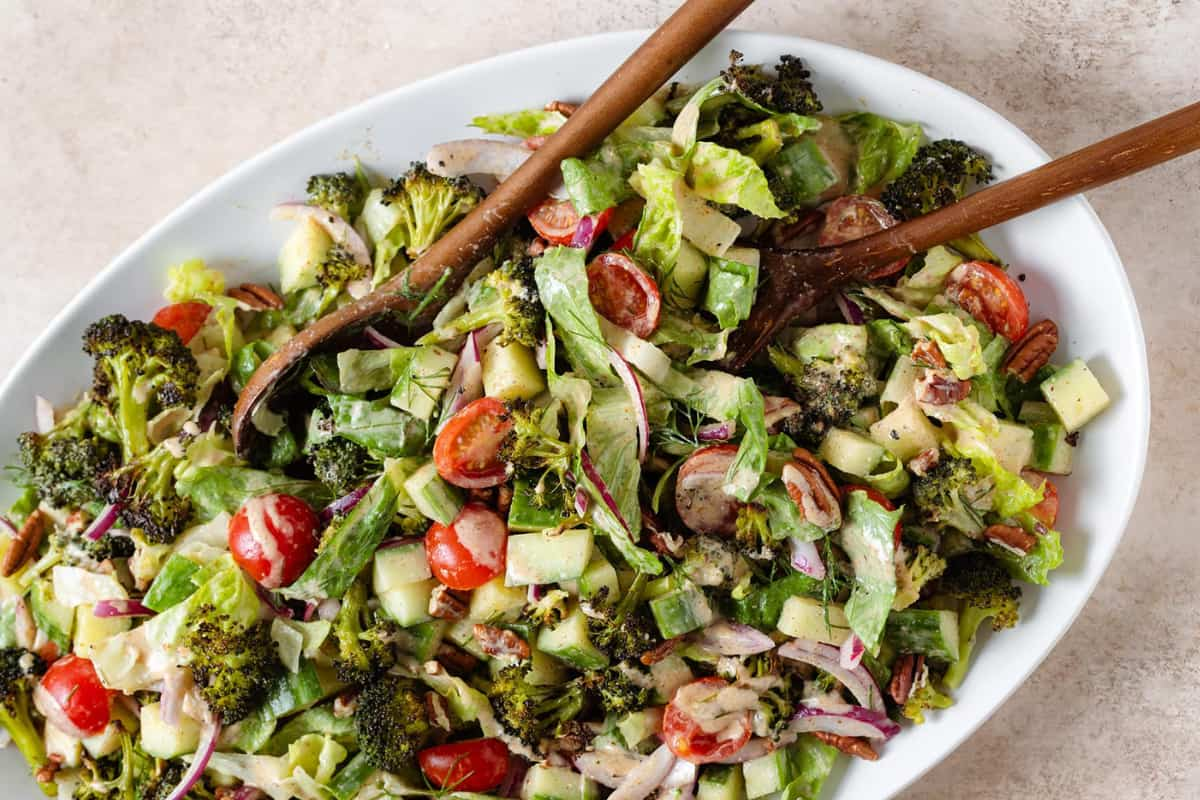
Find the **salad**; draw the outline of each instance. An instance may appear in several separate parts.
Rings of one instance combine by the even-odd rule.
[[[732,55],[730,67],[701,87],[666,86],[589,155],[562,163],[562,183],[456,287],[444,281],[419,296],[418,311],[355,331],[338,351],[316,354],[254,418],[255,444],[240,458],[228,434],[235,397],[263,360],[306,325],[402,272],[570,116],[571,104],[477,117],[471,124],[494,137],[442,143],[398,178],[365,169],[310,177],[305,201],[279,204],[267,225],[290,226],[275,286],[230,283],[199,259],[169,267],[164,306],[148,322],[113,313],[86,328],[82,347],[95,363],[89,388],[67,409],[38,398],[35,429],[20,436],[10,476],[20,494],[0,523],[0,721],[46,795],[79,800],[486,798],[537,800],[798,800],[817,798],[840,753],[870,761],[887,755],[886,741],[952,705],[965,683],[979,631],[1015,626],[1024,584],[1045,584],[1062,561],[1056,481],[1070,471],[1080,429],[1109,403],[1085,362],[1052,363],[1059,332],[1051,320],[1031,321],[1021,282],[977,235],[898,260],[788,326],[743,375],[721,370],[730,336],[755,304],[761,248],[846,242],[952,203],[992,175],[987,157],[959,140],[925,141],[921,126],[863,111],[829,115],[798,58],[785,55],[772,70]]]

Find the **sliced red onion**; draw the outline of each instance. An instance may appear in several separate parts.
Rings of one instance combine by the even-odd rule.
[[[701,426],[696,429],[697,440],[706,442],[721,441],[726,441],[732,438],[736,431],[736,423],[733,421],[726,421],[722,422],[710,423]]]
[[[780,734],[779,740],[775,740],[762,737],[757,737],[750,740],[736,752],[715,762],[721,764],[740,764],[748,762],[769,754],[782,747],[789,746],[799,735],[785,731]]]
[[[666,744],[661,745],[643,761],[630,771],[626,777],[609,796],[608,800],[642,800],[657,790],[674,766],[676,758]]]
[[[88,734],[79,729],[70,719],[61,705],[39,681],[34,686],[32,695],[35,707],[49,723],[70,736],[81,739],[87,738]]]
[[[844,736],[888,740],[901,731],[900,726],[880,711],[874,711],[858,706],[845,706],[839,709],[825,709],[801,704],[789,724],[789,730],[799,733],[804,733],[821,731]]]
[[[290,619],[294,618],[294,614],[293,610],[277,599],[272,592],[259,584],[255,583],[254,586],[256,593],[260,600],[275,616]]]
[[[167,800],[183,800],[202,776],[215,751],[221,731],[221,725],[216,717],[212,716],[205,724],[201,734],[201,740],[196,752],[188,769],[183,775],[179,785],[168,795]]]
[[[702,631],[698,644],[706,650],[724,656],[742,656],[766,652],[774,648],[775,642],[766,634],[751,626],[727,620],[722,620],[710,625]]]
[[[333,621],[337,616],[341,608],[341,600],[333,598],[327,598],[319,603],[316,610],[316,617],[321,620],[326,621]]]
[[[866,650],[865,645],[859,637],[855,634],[851,633],[849,637],[844,641],[840,648],[839,659],[839,663],[844,669],[853,670],[859,667],[861,663]]]
[[[576,489],[574,502],[576,513],[581,517],[585,516],[590,505],[588,493],[581,487]]]
[[[309,218],[322,227],[334,242],[342,247],[362,266],[371,267],[371,258],[367,246],[359,233],[345,220],[333,213],[318,207],[296,202],[289,202],[275,206],[271,213],[271,220],[297,220],[303,218]]]
[[[520,143],[478,138],[443,142],[432,147],[426,156],[426,165],[430,172],[445,177],[457,177],[484,174],[493,176],[502,181],[518,169],[533,152]]]
[[[823,579],[826,574],[826,569],[818,551],[815,542],[802,540],[797,536],[790,537],[791,555],[790,562],[792,567],[798,571],[815,579]]]
[[[778,426],[785,420],[799,412],[801,408],[799,404],[789,398],[768,395],[764,395],[764,412],[766,427],[771,434],[778,433]]]
[[[122,508],[120,503],[109,503],[101,512],[88,528],[84,531],[83,536],[89,540],[96,541],[112,528],[119,516]]]
[[[266,796],[265,792],[257,787],[248,785],[244,785],[234,790],[231,796],[231,800],[263,800]]]
[[[468,404],[483,396],[480,331],[473,331],[468,335],[462,348],[443,399],[442,423],[436,428],[439,432],[446,422]]]
[[[534,584],[530,584],[527,589],[527,601],[530,603],[535,603],[544,598],[547,592],[545,585],[536,583]]]
[[[363,331],[364,336],[374,345],[380,349],[391,349],[400,348],[405,346],[395,340],[388,337],[373,326],[367,326]]]
[[[316,616],[320,603],[314,600],[310,600],[305,603],[305,608],[302,617],[302,621],[309,622]]]
[[[677,759],[671,770],[661,784],[660,797],[671,791],[673,800],[691,800],[694,796],[694,790],[698,774],[698,768],[696,764],[683,759]]]
[[[335,516],[347,513],[355,507],[369,491],[370,485],[365,485],[333,501],[320,512],[319,517],[322,524],[328,525]]]
[[[581,217],[572,238],[571,247],[580,248],[586,251],[590,249],[597,234],[597,230],[596,219],[590,215],[586,215]]]
[[[574,766],[583,775],[606,787],[615,789],[621,785],[633,770],[646,760],[646,756],[613,748],[607,748],[578,754],[574,758]]]
[[[885,708],[882,694],[872,675],[860,664],[851,670],[842,666],[839,649],[831,645],[804,639],[795,639],[779,647],[777,652],[781,657],[809,664],[832,675],[843,684],[862,705],[872,710],[882,712]]]
[[[37,432],[44,434],[49,432],[54,428],[55,422],[55,410],[53,404],[41,395],[35,395],[35,422]]]
[[[609,348],[609,362],[620,378],[630,396],[634,408],[638,431],[638,462],[644,462],[648,451],[650,432],[649,420],[642,390],[639,382],[629,363],[614,349]]]
[[[843,317],[847,323],[855,325],[862,325],[865,321],[865,317],[860,307],[850,299],[842,292],[835,293],[835,301]]]
[[[149,608],[139,601],[128,599],[111,599],[98,601],[93,609],[93,616],[100,618],[109,618],[143,616],[153,616],[156,612]]]
[[[504,779],[496,791],[499,797],[516,798],[520,796],[520,790],[529,767],[529,762],[521,756],[510,753],[508,761],[508,767]]]
[[[588,478],[594,485],[607,509],[614,515],[621,526],[632,536],[632,531],[627,522],[623,517],[615,501],[598,471],[591,460],[586,450],[581,450],[580,455],[580,460],[584,471]]]

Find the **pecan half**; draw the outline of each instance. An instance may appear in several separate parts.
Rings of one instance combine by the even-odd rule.
[[[532,240],[527,247],[526,254],[532,257],[536,257],[542,254],[550,244],[546,240],[539,237]]]
[[[277,310],[284,308],[284,302],[280,295],[268,287],[260,284],[245,283],[227,290],[226,294],[251,309],[258,311],[273,309]]]
[[[925,450],[919,453],[908,462],[907,466],[909,470],[919,477],[923,476],[931,470],[938,464],[940,457],[940,450],[936,446]]]
[[[448,587],[439,584],[431,593],[428,609],[430,616],[440,619],[451,620],[457,620],[465,617],[468,609],[466,603],[452,592]]]
[[[825,530],[831,530],[840,526],[842,518],[839,491],[824,465],[804,448],[797,448],[793,453],[793,460],[783,467],[782,478],[789,495],[796,504],[807,521]]]
[[[983,532],[984,538],[1016,552],[1023,554],[1030,552],[1037,543],[1036,537],[1019,527],[1001,524],[994,524],[987,527]]]
[[[522,638],[512,631],[484,624],[476,623],[473,628],[473,634],[481,649],[489,656],[510,656],[522,660],[530,659],[531,651],[529,644]]]
[[[579,104],[563,101],[556,100],[548,102],[544,107],[544,111],[551,112],[557,111],[566,117],[569,117],[578,110]]]
[[[888,688],[889,694],[898,705],[902,705],[908,700],[918,676],[924,667],[924,655],[904,654],[898,657],[893,667],[892,677]]]
[[[49,753],[45,763],[36,770],[34,776],[36,781],[40,784],[49,784],[53,782],[57,773],[62,767],[65,760],[65,756],[57,753]]]
[[[665,640],[660,644],[648,651],[642,654],[639,659],[642,664],[646,666],[650,666],[663,660],[669,656],[683,641],[684,637],[680,636]]]
[[[878,754],[866,739],[840,735],[822,731],[817,731],[812,734],[821,741],[836,748],[846,754],[870,761],[878,760]]]
[[[916,398],[919,402],[935,405],[948,405],[956,403],[966,398],[970,393],[972,384],[970,380],[961,380],[955,377],[949,370],[937,368],[930,368],[925,370],[921,378],[917,380],[915,387]]]
[[[35,509],[28,517],[16,535],[11,541],[0,565],[0,576],[9,577],[16,573],[30,556],[35,554],[45,533],[45,517],[40,509]]]
[[[479,662],[476,657],[452,645],[443,642],[435,653],[437,661],[431,663],[443,665],[450,672],[462,674],[472,672]]]
[[[934,368],[945,368],[947,363],[936,342],[929,339],[920,339],[914,344],[911,356],[912,361],[917,365]]]
[[[1043,320],[1029,327],[1024,336],[1010,346],[1002,363],[1002,371],[1012,375],[1026,383],[1032,380],[1040,369],[1047,364],[1057,347],[1059,338],[1056,324],[1050,320]]]
[[[497,511],[506,516],[511,506],[513,498],[513,490],[510,484],[505,483],[500,485],[497,490],[496,501]]]

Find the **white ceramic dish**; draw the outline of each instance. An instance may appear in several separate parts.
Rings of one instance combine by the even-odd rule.
[[[14,436],[33,427],[34,393],[64,404],[85,386],[90,365],[79,349],[79,337],[88,322],[113,311],[148,317],[160,304],[166,266],[198,256],[225,270],[232,281],[276,279],[275,257],[289,226],[267,221],[268,209],[279,201],[301,197],[307,175],[343,167],[353,154],[386,173],[397,173],[437,141],[473,135],[466,124],[477,113],[539,106],[547,100],[584,98],[646,35],[637,32],[603,35],[550,44],[466,66],[376,98],[311,127],[245,163],[192,198],[124,252],[63,309],[0,387],[0,463],[11,463]],[[1088,598],[1115,551],[1136,499],[1147,448],[1149,396],[1145,345],[1134,299],[1115,248],[1087,202],[1074,198],[992,230],[985,237],[1025,280],[1034,320],[1051,316],[1064,334],[1057,359],[1084,356],[1115,402],[1083,435],[1075,474],[1061,483],[1061,515],[1066,561],[1047,589],[1026,591],[1020,626],[983,643],[955,705],[918,729],[909,729],[884,747],[880,762],[846,764],[830,779],[824,798],[884,798],[901,791],[965,740],[1033,671],[1067,629]],[[835,46],[787,36],[729,32],[712,44],[683,71],[682,80],[705,80],[724,66],[730,48],[742,51],[750,62],[773,61],[780,53],[795,53],[807,62],[827,111],[867,108],[888,116],[922,123],[929,137],[961,137],[992,156],[1000,179],[1046,162],[1046,154],[1010,122],[964,94],[906,68]],[[9,797],[40,797],[15,751],[0,758],[0,781]],[[11,502],[11,488],[2,488],[0,502]]]

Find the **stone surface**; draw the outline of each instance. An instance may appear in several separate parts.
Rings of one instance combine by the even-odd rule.
[[[596,32],[654,26],[675,6],[665,0],[523,2],[451,0],[284,2],[209,0],[193,3],[0,1],[0,231],[5,289],[0,295],[0,370],[4,370],[101,265],[203,185],[291,132],[376,93],[464,62],[550,40]],[[1073,629],[1033,677],[974,737],[905,796],[916,798],[1187,798],[1200,796],[1200,753],[1194,727],[1200,709],[1197,566],[1200,561],[1196,492],[1190,484],[1199,448],[1200,249],[1200,155],[1089,195],[1126,261],[1148,338],[1154,407],[1151,450],[1142,494],[1129,532],[1110,570]],[[856,48],[915,68],[968,92],[1010,118],[1056,155],[1200,97],[1195,51],[1200,12],[1197,0],[975,0],[892,3],[762,0],[739,20],[738,27],[802,34]]]

